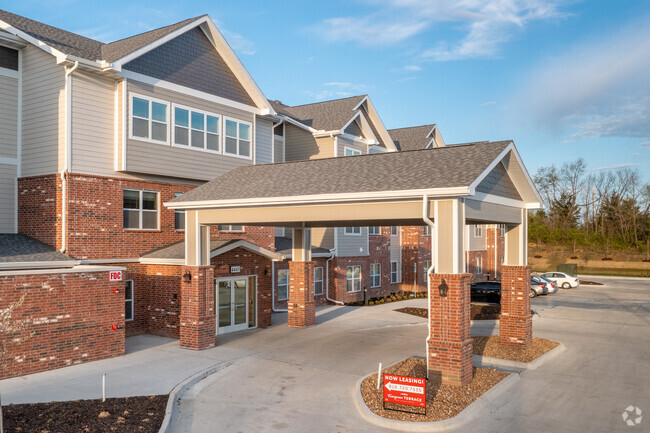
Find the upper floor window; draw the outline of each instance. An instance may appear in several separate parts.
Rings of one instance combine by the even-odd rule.
[[[504,224],[500,224],[498,225],[499,231],[499,236],[503,237],[505,234],[506,229],[506,225]]]
[[[391,226],[390,228],[390,232],[391,236],[397,236],[399,232],[398,231],[398,226]]]
[[[378,226],[370,226],[369,229],[369,234],[372,235],[379,235],[381,234],[380,227]]]
[[[180,106],[174,105],[174,138],[173,142],[175,146],[187,146],[191,148],[219,152],[220,150],[220,116],[191,109]]]
[[[159,213],[158,196],[157,192],[138,190],[131,190],[125,189],[123,192],[123,229],[158,230],[158,219]]]
[[[218,229],[219,231],[228,232],[243,232],[244,230],[242,225],[218,225]]]
[[[345,235],[361,235],[361,227],[345,227],[344,231]]]
[[[185,228],[185,210],[174,209],[176,210],[174,211],[175,217],[175,230],[184,230]],[[175,197],[179,197],[184,193],[175,193]]]
[[[230,155],[251,159],[251,124],[249,123],[227,118],[225,120],[225,140],[224,153]]]
[[[169,114],[169,103],[164,101],[154,99],[132,94],[131,97],[131,121],[130,138],[138,139],[163,144],[168,144]]]
[[[424,228],[423,234],[427,236],[431,235],[431,227],[429,225],[425,225]]]
[[[478,225],[475,225],[474,228],[474,236],[477,237],[482,237],[482,226]]]
[[[359,150],[347,147],[345,147],[344,150],[344,155],[347,156],[352,156],[361,155],[361,151]]]

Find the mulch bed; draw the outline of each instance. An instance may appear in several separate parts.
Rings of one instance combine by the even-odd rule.
[[[139,397],[117,398],[106,399],[105,403],[100,400],[83,400],[59,402],[11,405],[3,406],[4,429],[5,433],[87,433],[113,432],[128,433],[151,433],[158,432],[162,424],[168,399],[166,395]]]
[[[498,336],[473,336],[473,354],[489,357],[524,362],[530,362],[541,356],[559,345],[559,343],[554,341],[540,338],[533,338],[531,348],[525,349],[510,347],[500,345]]]
[[[406,413],[392,410],[383,410],[383,388],[377,389],[377,374],[372,374],[363,381],[361,387],[361,392],[365,402],[369,409],[376,414],[390,419],[406,421],[429,422],[447,419],[456,415],[492,387],[508,375],[508,373],[486,368],[473,368],[474,377],[471,383],[462,387],[457,387],[441,384],[439,377],[431,377],[427,382],[427,415]],[[383,373],[395,374],[416,377],[426,377],[426,360],[418,358],[410,358],[383,370]],[[404,407],[405,410],[422,411],[422,408]]]
[[[471,303],[471,320],[497,320],[500,313],[500,304],[482,303]],[[419,308],[407,307],[394,310],[396,311],[424,318],[428,317],[428,308]]]

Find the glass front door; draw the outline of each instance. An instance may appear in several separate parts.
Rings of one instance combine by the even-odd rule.
[[[248,290],[246,278],[216,279],[217,305],[217,334],[221,334],[246,329],[248,328]]]

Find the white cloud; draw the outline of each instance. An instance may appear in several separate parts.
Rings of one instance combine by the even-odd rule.
[[[421,71],[422,69],[420,66],[416,65],[408,65],[404,66],[404,68],[405,71],[409,71],[414,72]]]
[[[256,53],[256,49],[254,43],[241,35],[237,33],[226,30],[221,27],[220,26],[220,30],[226,39],[228,43],[235,52],[241,53],[247,55],[253,55]]]
[[[327,87],[332,87],[336,88],[340,90],[345,89],[352,91],[363,92],[369,90],[370,86],[363,84],[358,84],[347,82],[328,82],[323,85]]]
[[[424,59],[443,61],[492,56],[497,54],[502,43],[510,39],[512,31],[522,28],[530,22],[536,20],[545,20],[562,16],[557,7],[557,0],[468,0],[451,2],[447,0],[374,0],[369,2],[377,7],[375,11],[363,17],[339,17],[323,20],[315,29],[330,41],[353,41],[370,46],[384,46],[403,42],[430,29],[443,22],[452,23],[460,27],[463,34],[459,40],[439,41],[433,46],[421,52],[420,57]]]
[[[635,152],[631,154],[633,155],[631,156],[641,156],[641,153]]]
[[[342,98],[353,96],[367,91],[371,87],[364,84],[359,84],[347,82],[328,82],[323,84],[324,89],[317,91],[307,91],[304,93],[317,100],[322,100]]]
[[[595,171],[612,170],[637,167],[644,165],[643,164],[635,163],[626,163],[622,164],[617,164],[595,168],[589,171]]]
[[[650,141],[644,141],[646,142],[641,142],[640,145],[644,147],[650,147]]]
[[[496,105],[496,101],[489,101],[485,102],[479,105],[481,106],[485,106]]]
[[[528,109],[532,119],[547,128],[568,130],[573,138],[616,137],[635,137],[645,139],[650,136],[650,62],[650,17],[629,23],[618,35],[609,33],[600,40],[581,43],[553,58],[545,58],[528,77],[526,87],[517,94],[515,106],[522,110]]]

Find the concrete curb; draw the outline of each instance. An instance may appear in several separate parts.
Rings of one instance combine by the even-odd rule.
[[[177,414],[181,396],[196,384],[210,375],[215,373],[233,364],[235,361],[229,361],[208,368],[193,375],[177,385],[173,389],[170,393],[163,421],[158,433],[173,433],[171,425],[173,419]]]
[[[486,357],[478,355],[473,355],[473,366],[476,367],[490,368],[507,371],[516,372],[527,370],[532,370],[536,369],[550,359],[565,351],[566,347],[560,342],[558,346],[536,359],[528,363],[517,361],[507,360],[498,358]]]
[[[365,377],[359,380],[356,385],[354,391],[354,403],[362,417],[367,421],[377,426],[397,431],[416,432],[431,432],[446,431],[460,426],[486,412],[491,412],[490,408],[491,404],[501,397],[503,393],[520,381],[520,377],[518,373],[512,373],[495,385],[464,409],[457,415],[449,419],[433,422],[413,422],[393,420],[388,419],[375,414],[368,408],[363,399],[360,389],[362,383]],[[499,407],[499,404],[495,404],[495,409]]]

